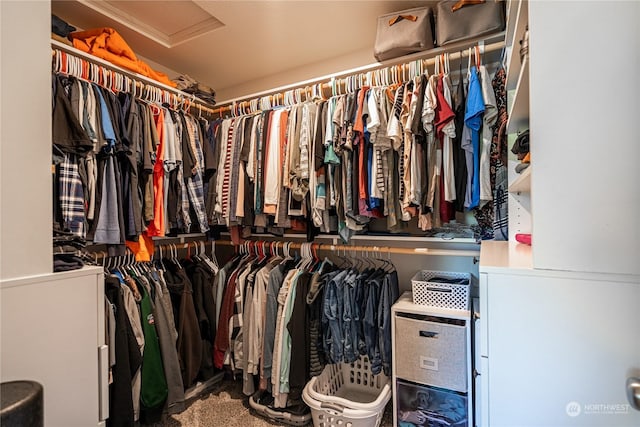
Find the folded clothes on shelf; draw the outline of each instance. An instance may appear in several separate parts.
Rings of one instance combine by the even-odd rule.
[[[177,89],[187,93],[195,95],[198,98],[210,104],[215,105],[215,90],[205,85],[200,83],[188,75],[184,74],[174,79]]]

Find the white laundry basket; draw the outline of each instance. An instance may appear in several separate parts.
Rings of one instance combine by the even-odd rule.
[[[391,384],[389,378],[382,373],[374,376],[371,372],[369,362],[366,357],[362,357],[352,364],[344,363],[327,365],[319,376],[313,378],[308,382],[303,391],[303,399],[311,410],[314,427],[376,427],[380,425],[385,407],[391,396]]]

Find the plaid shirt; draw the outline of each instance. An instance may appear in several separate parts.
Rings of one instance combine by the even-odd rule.
[[[85,200],[82,184],[78,170],[78,166],[75,160],[75,155],[69,154],[65,154],[63,159],[59,166],[59,188],[60,206],[63,222],[64,229],[84,239],[86,235]]]
[[[186,118],[187,130],[191,146],[196,156],[197,163],[192,174],[188,174],[186,181],[187,190],[190,202],[196,214],[200,227],[200,232],[205,233],[210,229],[207,221],[204,197],[203,176],[204,160],[197,126],[193,123],[192,118],[187,116]]]
[[[178,217],[178,226],[182,228],[186,233],[190,232],[191,226],[192,224],[189,212],[189,198],[183,174],[183,167],[182,163],[180,163],[177,170],[177,179],[181,187],[180,196],[179,210]]]

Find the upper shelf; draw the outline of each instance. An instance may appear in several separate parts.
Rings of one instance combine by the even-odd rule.
[[[507,133],[513,133],[525,130],[529,127],[529,62],[527,58],[525,58],[520,73],[515,91],[513,96],[511,105],[509,109],[509,114],[507,128]]]
[[[505,41],[510,51],[507,66],[507,77],[506,86],[507,90],[511,90],[515,88],[521,70],[522,64],[520,60],[520,41],[523,37],[528,23],[528,0],[522,0],[516,3],[514,2],[510,3],[507,26],[507,31]],[[515,18],[513,25],[510,21]]]
[[[481,245],[481,250],[479,270],[482,273],[502,272],[506,269],[515,269],[528,272],[535,272],[532,267],[532,250],[531,246],[514,242],[500,241],[483,241]]]
[[[508,190],[511,193],[517,193],[524,192],[526,193],[531,191],[531,174],[532,166],[530,165],[509,185]]]

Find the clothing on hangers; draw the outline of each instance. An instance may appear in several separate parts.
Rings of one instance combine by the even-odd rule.
[[[146,425],[158,422],[163,414],[172,414],[182,411],[185,406],[185,391],[200,381],[208,381],[217,373],[213,366],[214,341],[217,330],[215,308],[216,288],[216,265],[203,252],[187,258],[179,258],[173,252],[170,257],[158,258],[154,263],[125,260],[121,257],[107,258],[106,295],[109,301],[116,301],[114,314],[124,313],[127,327],[123,329],[117,327],[119,321],[117,315],[115,329],[110,328],[110,341],[116,342],[114,362],[111,366],[114,380],[111,387],[119,393],[128,389],[126,396],[113,397],[116,405],[110,415],[107,425],[132,425],[137,420]],[[126,352],[119,343],[125,339],[129,341]],[[121,366],[127,366],[127,370],[120,370]],[[112,258],[116,265],[111,266]],[[130,361],[128,366],[125,359]]]
[[[193,223],[201,233],[209,230],[205,194],[205,178],[216,170],[213,138],[206,140],[211,124],[202,118],[197,119],[169,105],[135,97],[125,92],[115,93],[93,82],[62,74],[54,74],[52,79],[54,96],[53,130],[54,161],[59,191],[54,202],[60,229],[70,231],[95,243],[107,244],[112,255],[123,255],[125,242],[139,242],[142,235],[150,236],[163,236],[172,233],[192,231]]]
[[[390,374],[391,352],[390,310],[398,295],[397,273],[371,265],[348,266],[340,268],[327,260],[321,262],[302,250],[301,258],[282,257],[253,242],[240,247],[240,252],[226,263],[221,270],[229,273],[226,280],[215,347],[216,368],[227,367],[236,373],[242,371],[243,392],[280,411],[302,406],[301,392],[312,374],[320,372],[326,363],[351,362],[366,354],[372,362],[372,372]]]

